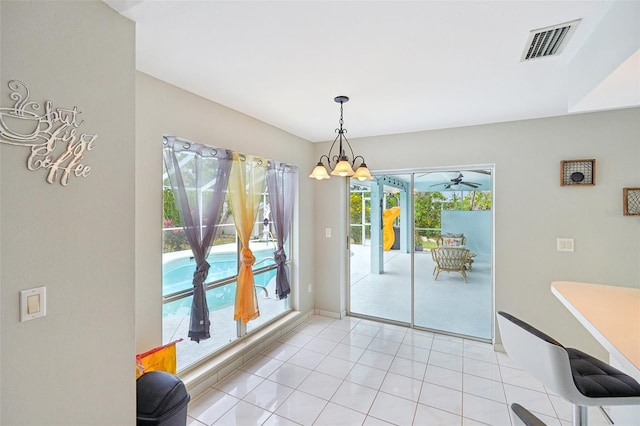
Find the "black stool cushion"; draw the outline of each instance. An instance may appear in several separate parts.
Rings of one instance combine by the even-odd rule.
[[[640,396],[640,385],[636,380],[611,366],[579,350],[571,348],[566,348],[568,354],[574,382],[578,390],[585,396],[594,398],[603,397],[635,397]]]

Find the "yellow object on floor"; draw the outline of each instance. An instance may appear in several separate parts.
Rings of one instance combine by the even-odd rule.
[[[136,354],[136,379],[145,373],[152,371],[164,371],[172,374],[176,374],[176,343],[183,341],[180,339],[162,346],[157,347],[141,354]]]

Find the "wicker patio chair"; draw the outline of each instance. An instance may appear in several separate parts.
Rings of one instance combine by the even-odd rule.
[[[440,271],[451,272],[459,272],[463,277],[465,282],[467,282],[466,271],[466,266],[469,261],[469,250],[465,248],[453,247],[439,247],[431,250],[432,257],[434,262],[434,280],[437,280]]]

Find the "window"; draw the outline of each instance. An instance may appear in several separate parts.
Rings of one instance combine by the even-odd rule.
[[[251,268],[254,274],[255,288],[260,315],[246,324],[234,318],[238,274],[241,264],[241,243],[234,221],[233,210],[228,187],[224,186],[224,200],[206,261],[210,266],[207,277],[203,283],[209,312],[210,328],[210,338],[195,342],[188,338],[194,293],[193,280],[196,262],[184,229],[179,204],[176,200],[165,162],[163,173],[163,263],[162,271],[163,323],[163,344],[184,339],[176,345],[178,370],[182,370],[199,362],[278,318],[291,309],[288,298],[280,299],[276,292],[276,282],[278,266],[273,254],[278,250],[278,238],[269,192],[269,186],[265,183],[259,194],[259,201],[248,245],[255,259]],[[176,162],[182,171],[186,194],[196,192],[188,183],[197,181],[192,175],[200,166],[195,166],[197,153],[188,149],[176,154]],[[291,262],[289,238],[284,238],[283,250],[288,266]],[[202,190],[201,198],[206,198],[215,186],[200,182]],[[200,203],[199,222],[205,228],[206,222],[203,218],[203,208]],[[269,166],[282,164],[269,159]]]

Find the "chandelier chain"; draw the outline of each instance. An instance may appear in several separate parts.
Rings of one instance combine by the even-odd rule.
[[[340,111],[339,128],[335,129],[336,133],[341,134],[341,135],[347,133],[347,129],[343,129],[344,120],[343,119],[343,102],[340,102]]]

